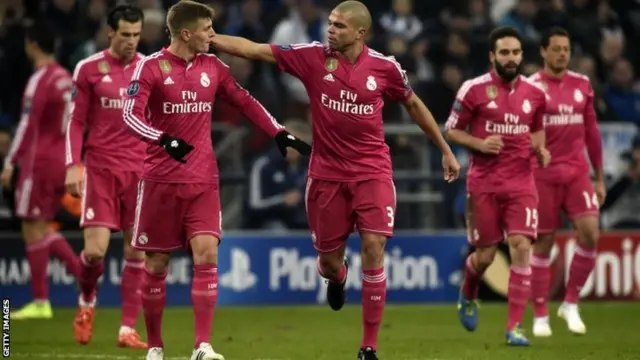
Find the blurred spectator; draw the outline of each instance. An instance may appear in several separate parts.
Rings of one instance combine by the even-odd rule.
[[[165,11],[158,9],[146,9],[143,11],[144,17],[144,22],[141,34],[140,42],[138,47],[138,51],[144,54],[149,55],[160,50],[168,41],[168,35],[165,29]]]
[[[260,0],[242,0],[240,4],[234,4],[229,9],[228,21],[225,28],[225,34],[244,37],[250,40],[261,43],[268,41],[268,32],[262,22],[262,4]]]
[[[634,80],[634,71],[629,61],[625,59],[618,59],[614,64],[610,84],[605,96],[608,106],[610,106],[615,114],[621,119],[634,122],[640,126],[640,90]]]
[[[13,189],[15,187],[7,188],[3,187],[0,193],[0,228],[7,229],[20,229],[20,220],[15,215],[15,204],[14,199],[15,197]],[[4,160],[10,149],[12,139],[11,130],[6,127],[0,127],[0,170],[4,169]],[[19,168],[14,172],[12,184],[16,184],[19,171]]]
[[[635,137],[632,148],[622,156],[628,161],[628,167],[626,172],[608,189],[605,203],[601,206],[600,210],[603,216],[603,227],[611,229],[636,229],[640,228],[640,137]]]
[[[524,39],[538,41],[540,34],[534,25],[534,21],[539,10],[538,5],[535,0],[519,0],[513,9],[506,14],[499,23],[498,25],[505,26],[512,26],[519,30]]]
[[[393,0],[391,10],[385,13],[380,19],[380,26],[388,35],[400,37],[407,42],[413,42],[423,30],[423,24],[413,13],[413,0]]]
[[[428,86],[423,96],[429,108],[437,121],[444,123],[448,117],[451,107],[455,99],[456,94],[463,81],[465,80],[461,68],[454,64],[446,64],[442,69],[440,77]]]
[[[307,168],[307,159],[302,158],[300,154],[290,148],[285,159],[278,150],[274,149],[268,153],[257,158],[251,167],[249,176],[248,193],[245,211],[245,228],[252,229],[304,229],[308,228],[306,217],[304,197],[305,191]],[[310,137],[310,129],[300,120],[289,120],[284,124],[291,133],[307,141]]]
[[[326,43],[327,37],[327,25],[326,16],[313,0],[299,0],[297,7],[293,8],[288,17],[279,22],[275,28],[271,38],[270,43],[281,45],[304,43],[315,41]],[[281,76],[282,81],[291,98],[292,102],[286,105],[289,111],[290,116],[302,117],[306,113],[306,109],[309,102],[309,98],[301,81],[286,73],[282,73]]]

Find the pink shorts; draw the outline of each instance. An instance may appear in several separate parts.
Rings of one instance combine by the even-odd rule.
[[[95,227],[106,227],[112,230],[121,230],[133,228],[138,184],[141,174],[131,171],[116,171],[109,169],[105,169],[86,167],[85,173],[80,224],[80,228]]]
[[[392,180],[381,180],[375,179],[356,182],[341,182],[313,179],[309,177],[307,181],[305,200],[308,221],[315,249],[320,252],[331,252],[344,246],[349,234],[356,230],[362,233],[370,233],[379,234],[389,237],[393,235],[396,200],[395,187]]]
[[[584,174],[575,178],[568,182],[564,183],[553,183],[545,181],[537,180],[536,185],[538,191],[539,203],[539,233],[544,234],[551,234],[561,227],[561,211],[565,212],[571,221],[583,216],[599,216],[599,204],[590,178],[588,174]]]
[[[197,235],[212,235],[220,240],[222,219],[221,215],[218,184],[183,184],[155,182],[150,180],[140,180],[138,188],[132,246],[139,250],[155,252],[169,252],[190,248],[189,241]]]
[[[61,207],[61,200],[65,193],[65,169],[52,169],[22,174],[20,174],[17,184],[15,193],[16,209],[16,216],[21,219],[26,220],[53,220]]]
[[[488,247],[501,243],[508,235],[525,235],[533,240],[537,236],[538,218],[537,206],[538,202],[537,195],[533,189],[530,193],[469,193],[467,197],[467,226],[469,243],[473,246],[480,247]]]

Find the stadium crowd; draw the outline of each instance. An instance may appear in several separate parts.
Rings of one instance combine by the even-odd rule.
[[[597,95],[597,110],[599,121],[625,121],[640,124],[640,51],[634,44],[640,43],[640,0],[435,0],[423,1],[401,0],[371,0],[366,2],[377,22],[369,38],[370,46],[386,54],[394,55],[406,71],[415,91],[427,104],[438,121],[445,122],[457,90],[464,80],[487,70],[487,35],[494,25],[510,25],[518,28],[525,38],[525,73],[532,73],[539,68],[538,40],[541,32],[552,25],[560,25],[570,30],[573,41],[573,69],[589,76]],[[0,5],[0,124],[0,157],[6,153],[10,134],[20,118],[21,94],[32,69],[24,52],[24,27],[36,21],[47,21],[59,34],[58,61],[72,71],[79,60],[107,47],[105,12],[116,3],[110,0],[4,0]],[[260,131],[251,128],[236,109],[224,103],[217,103],[213,121],[226,124],[226,129],[247,128],[249,134],[242,139],[241,157],[247,178],[245,198],[246,219],[266,219],[266,214],[272,215],[274,222],[289,228],[300,228],[304,220],[293,219],[295,214],[303,214],[304,160],[284,161],[270,154],[271,142]],[[242,36],[255,41],[283,44],[317,41],[325,42],[327,12],[337,1],[321,0],[206,0],[216,9],[215,30],[222,33]],[[224,54],[220,57],[230,66],[234,76],[282,122],[288,121],[301,134],[308,134],[308,98],[300,82],[270,66],[258,64]],[[144,54],[155,52],[168,43],[164,22],[166,10],[175,0],[130,0],[144,9],[145,20],[139,51]],[[396,169],[416,169],[415,142],[424,139],[395,135],[388,138]],[[389,123],[411,122],[398,105],[387,103],[385,121]],[[458,188],[445,199],[445,206],[453,208],[446,213],[455,214],[455,197],[462,190]],[[442,221],[443,227],[453,227],[460,223],[453,217]],[[270,224],[248,221],[243,227],[262,227]],[[10,204],[11,195],[5,192],[4,205]],[[222,174],[231,165],[220,162]],[[435,159],[434,170],[440,161]]]

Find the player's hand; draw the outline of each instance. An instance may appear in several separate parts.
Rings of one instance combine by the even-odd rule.
[[[160,144],[171,157],[178,161],[182,163],[186,163],[185,156],[191,152],[195,148],[193,146],[182,139],[177,137],[172,136],[167,134],[163,134],[160,139]]]
[[[287,153],[287,148],[292,148],[299,152],[302,155],[311,155],[311,146],[305,142],[299,139],[287,131],[282,131],[276,134],[275,138],[278,148],[284,158]]]
[[[549,151],[545,148],[542,148],[536,152],[537,159],[539,164],[542,168],[546,168],[550,163],[551,159],[551,155]]]
[[[453,153],[448,154],[444,154],[442,160],[442,164],[444,172],[444,180],[449,183],[455,181],[459,176],[461,166],[460,165]]]
[[[80,165],[73,165],[68,167],[66,172],[65,183],[66,191],[71,195],[75,197],[82,197],[82,190],[84,186],[84,178],[83,167]]]
[[[596,181],[594,186],[596,195],[598,200],[599,206],[601,206],[605,203],[606,197],[606,187],[604,181]]]
[[[11,181],[13,176],[14,168],[14,167],[10,165],[6,165],[3,170],[0,176],[0,183],[1,181],[3,187],[7,189],[11,189]]]
[[[504,145],[503,141],[499,135],[491,135],[484,139],[482,145],[481,151],[484,153],[489,154],[494,154],[494,155],[498,154]]]
[[[284,195],[284,201],[286,206],[290,207],[294,207],[298,205],[302,199],[302,195],[300,191],[298,190],[293,190],[286,192]]]

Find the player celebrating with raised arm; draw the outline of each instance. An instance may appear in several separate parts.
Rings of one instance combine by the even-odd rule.
[[[82,269],[79,281],[81,294],[79,298],[79,306],[74,323],[75,338],[80,344],[87,344],[92,336],[97,283],[104,270],[103,262],[109,243],[111,231],[123,230],[124,239],[124,266],[121,283],[122,314],[117,346],[147,349],[134,328],[141,308],[140,288],[142,279],[144,257],[143,253],[132,248],[131,244],[138,182],[141,174],[146,145],[133,136],[122,121],[123,97],[136,64],[142,57],[136,51],[142,27],[143,13],[139,8],[123,4],[111,10],[107,17],[110,42],[109,48],[78,62],[73,75],[74,85],[73,110],[66,137],[67,189],[71,194],[82,197],[82,209],[80,225],[84,233],[84,249],[81,254]],[[84,149],[84,172],[81,157],[85,128],[89,129]]]
[[[363,280],[362,289],[363,321],[364,332],[358,359],[367,360],[376,359],[377,338],[386,296],[386,276],[384,272],[384,249],[387,239],[393,235],[396,202],[389,149],[384,140],[384,129],[382,119],[383,96],[402,103],[411,116],[433,140],[443,153],[444,179],[451,182],[458,177],[460,167],[427,107],[412,91],[405,73],[393,57],[387,57],[367,47],[363,41],[371,25],[371,16],[365,5],[357,1],[346,1],[339,4],[329,15],[328,45],[317,43],[286,45],[257,44],[243,38],[219,35],[214,38],[214,43],[219,50],[241,57],[273,63],[302,81],[309,95],[313,120],[314,151],[311,158],[306,194],[307,215],[314,245],[319,254],[318,267],[320,274],[328,280],[327,297],[332,309],[339,310],[345,302],[345,283],[348,265],[344,262],[346,240],[355,227],[361,233]]]
[[[594,92],[587,76],[566,70],[570,62],[571,46],[569,33],[561,28],[552,28],[542,38],[540,51],[544,61],[544,69],[529,77],[545,89],[549,97],[545,113],[545,127],[547,145],[552,157],[550,167],[536,169],[535,176],[539,199],[539,235],[533,249],[532,262],[532,297],[534,312],[533,336],[550,336],[552,332],[549,325],[547,301],[550,285],[550,255],[554,242],[554,232],[561,226],[561,210],[565,212],[578,232],[578,245],[571,263],[564,301],[557,314],[565,320],[570,331],[577,334],[586,334],[586,328],[580,316],[577,305],[580,295],[580,291],[594,268],[596,257],[595,247],[599,236],[599,206],[604,203],[606,191],[603,172],[602,143],[594,107]],[[589,165],[585,155],[585,146],[596,177],[595,191],[590,178]]]
[[[549,163],[549,154],[545,147],[545,136],[543,126],[543,117],[546,101],[544,91],[519,74],[522,58],[522,45],[519,31],[509,27],[502,27],[494,30],[490,35],[490,61],[494,69],[487,74],[464,82],[458,92],[446,126],[449,139],[470,149],[471,157],[467,180],[467,229],[470,243],[476,247],[476,251],[467,258],[458,309],[458,313],[463,326],[470,331],[476,330],[478,311],[476,302],[479,284],[484,272],[493,261],[498,245],[505,237],[510,249],[511,263],[508,292],[508,318],[506,338],[508,345],[528,346],[529,342],[523,335],[519,326],[530,295],[531,270],[530,265],[531,242],[536,238],[538,221],[537,208],[538,201],[533,174],[532,153],[536,155],[542,167]]]
[[[191,360],[224,359],[209,345],[214,309],[218,293],[217,250],[221,233],[221,217],[217,166],[211,141],[211,111],[217,94],[242,110],[245,116],[274,138],[284,156],[289,146],[308,156],[312,147],[287,132],[256,100],[233,79],[227,66],[216,57],[207,53],[215,33],[212,27],[213,10],[206,5],[187,0],[178,2],[169,9],[166,21],[172,40],[169,47],[146,57],[137,64],[129,85],[123,113],[124,121],[137,136],[148,143],[143,175],[138,187],[133,246],[146,252],[142,299],[149,346],[147,360],[163,360],[162,316],[166,300],[166,278],[171,252],[186,248],[193,254],[194,270],[191,295],[195,318],[195,344]]]
[[[22,220],[22,229],[31,276],[31,285],[34,301],[11,313],[11,319],[48,319],[54,315],[49,301],[47,274],[50,253],[64,262],[68,271],[77,278],[80,272],[80,264],[78,258],[62,235],[49,226],[61,206],[61,200],[65,193],[64,184],[65,169],[64,158],[64,139],[69,113],[72,84],[71,75],[54,60],[54,53],[56,38],[50,29],[42,23],[37,23],[26,30],[25,52],[32,62],[36,71],[29,79],[23,94],[21,119],[9,152],[5,159],[5,165],[1,177],[3,186],[10,187],[15,165],[20,165],[16,194],[16,216]]]

